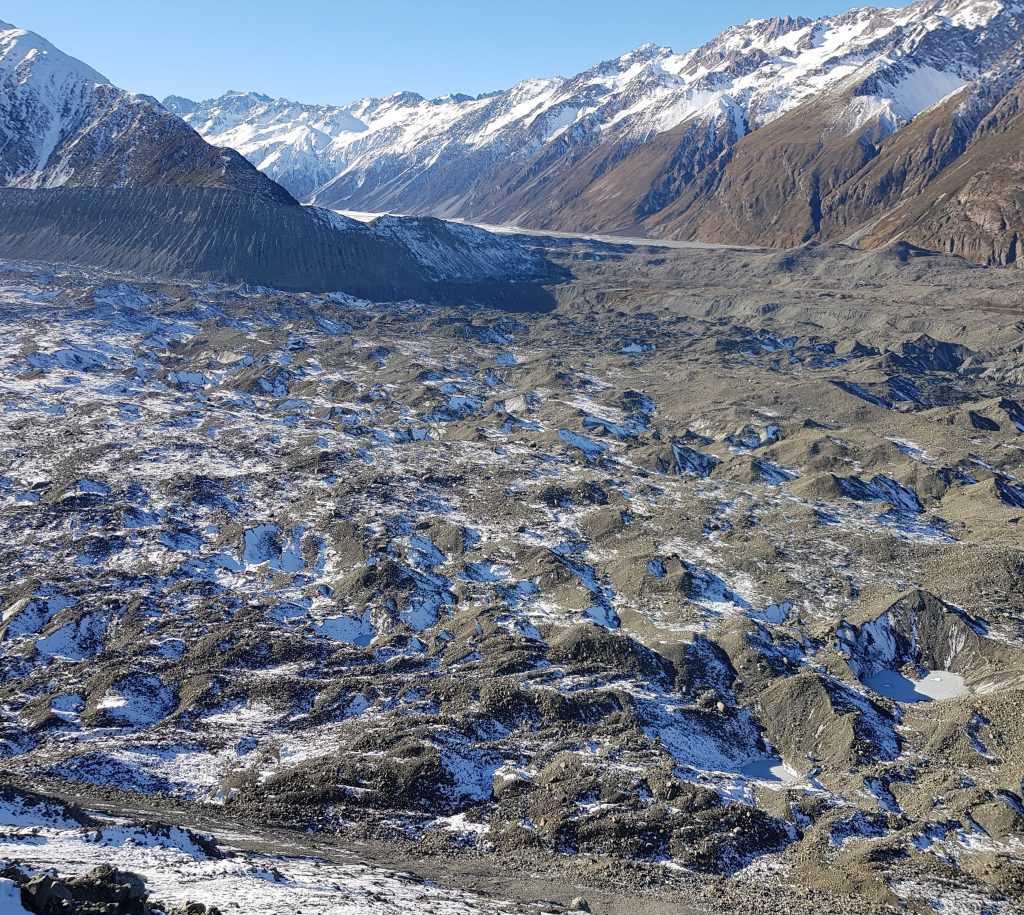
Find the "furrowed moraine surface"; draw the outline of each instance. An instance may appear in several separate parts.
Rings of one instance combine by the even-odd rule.
[[[439,881],[418,904],[423,912],[562,911],[579,895],[597,912],[776,912],[945,911],[1015,913],[1024,892],[1024,714],[1024,548],[1024,366],[1019,278],[900,247],[880,254],[817,247],[782,253],[648,247],[540,237],[532,243],[573,277],[552,290],[554,310],[534,314],[212,285],[166,284],[34,264],[1,267],[0,589],[0,746],[8,779],[130,820],[156,820],[210,832],[225,845],[279,858],[279,871],[324,911],[402,912],[407,888],[341,867],[347,854]],[[40,868],[62,860],[93,866],[83,824],[58,805],[35,818],[15,791],[4,801],[0,859]],[[111,832],[126,864],[166,888],[168,869],[203,869],[210,852],[184,834]],[[213,902],[224,911],[274,912],[269,894],[232,905],[231,881]],[[313,856],[353,898],[320,897]],[[228,857],[241,881],[267,863]]]

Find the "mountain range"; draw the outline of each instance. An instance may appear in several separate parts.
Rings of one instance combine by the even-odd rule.
[[[288,291],[344,291],[370,299],[473,302],[515,309],[548,308],[551,298],[540,286],[564,275],[513,237],[429,219],[378,219],[370,226],[315,207],[301,207],[289,192],[230,147],[214,145],[154,99],[121,90],[92,68],[66,54],[35,33],[0,22],[0,256],[10,259],[60,263],[156,278],[265,285]]]
[[[807,242],[853,240],[876,248],[898,239],[992,264],[1018,264],[1024,228],[1021,97],[1024,93],[1024,5],[1016,0],[923,0],[903,9],[860,8],[832,18],[766,18],[731,28],[700,48],[682,54],[650,44],[574,76],[524,80],[507,90],[476,97],[453,95],[430,100],[409,92],[337,106],[307,105],[248,92],[232,92],[201,103],[173,96],[162,103],[214,144],[235,149],[301,200],[343,210],[421,214],[551,230],[621,232],[699,241],[786,247]]]

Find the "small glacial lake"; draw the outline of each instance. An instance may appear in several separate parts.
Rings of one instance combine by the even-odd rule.
[[[953,698],[969,695],[970,691],[961,675],[948,671],[929,671],[926,676],[918,680],[909,679],[898,671],[885,670],[874,674],[864,679],[865,684],[878,693],[899,702],[906,703],[914,703]]]

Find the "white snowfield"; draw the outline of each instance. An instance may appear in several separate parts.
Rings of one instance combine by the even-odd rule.
[[[221,848],[221,856],[210,854],[191,832],[175,827],[138,826],[127,821],[104,818],[100,827],[82,827],[51,809],[31,808],[14,801],[0,801],[0,866],[10,861],[30,872],[52,872],[63,878],[81,875],[105,864],[143,876],[152,901],[171,907],[196,902],[217,906],[225,915],[281,915],[303,911],[328,915],[397,915],[416,911],[425,915],[508,915],[516,911],[512,906],[467,893],[444,889],[415,876],[387,871],[357,862],[339,863],[291,854],[267,855]],[[0,915],[22,915],[20,894],[12,882],[0,880]]]
[[[977,43],[1002,41],[987,28],[1000,13],[1017,14],[1023,9],[1016,0],[923,0],[904,9],[865,8],[822,19],[755,20],[729,29],[708,44],[683,54],[651,43],[571,77],[529,78],[502,92],[473,97],[455,94],[429,100],[411,92],[335,106],[308,105],[249,92],[233,92],[199,103],[173,97],[165,102],[210,142],[235,149],[298,196],[328,205],[339,205],[383,167],[391,177],[385,189],[390,202],[440,164],[461,158],[469,175],[504,159],[528,160],[545,151],[563,151],[592,142],[640,142],[686,123],[730,126],[736,138],[761,127],[813,97],[849,82],[869,80],[835,116],[835,122],[851,132],[878,116],[885,136],[981,76]],[[456,213],[463,189],[452,186],[452,214]]]

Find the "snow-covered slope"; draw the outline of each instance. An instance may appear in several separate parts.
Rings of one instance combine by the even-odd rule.
[[[0,21],[0,82],[3,88],[3,105],[0,109],[0,136],[3,142],[2,162],[5,180],[9,182],[43,173],[64,136],[64,123],[90,107],[92,95],[99,86],[109,85],[109,81],[93,69],[61,52],[39,36]]]
[[[161,185],[229,187],[251,191],[278,202],[290,202],[288,195],[253,168],[233,150],[213,148],[194,131],[151,98],[130,94],[116,87],[94,69],[60,51],[41,36],[0,21],[0,183],[22,187],[91,186],[140,186]]]
[[[681,54],[650,44],[570,78],[528,79],[503,92],[476,98],[453,96],[431,99],[407,93],[335,107],[312,106],[236,91],[201,104],[173,98],[165,103],[212,142],[235,148],[292,192],[329,207],[467,217],[548,227],[613,229],[641,222],[675,200],[679,178],[665,173],[682,167],[682,184],[691,183],[750,134],[807,103],[838,92],[829,107],[831,123],[851,135],[871,124],[872,142],[881,143],[921,113],[979,78],[1011,52],[1022,34],[1024,6],[1016,0],[924,0],[904,9],[861,9],[819,20],[792,17],[758,20],[729,29],[703,47]],[[613,187],[593,188],[611,169],[617,172]],[[636,163],[623,178],[622,162]]]

